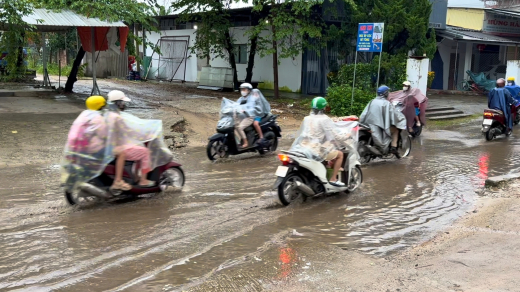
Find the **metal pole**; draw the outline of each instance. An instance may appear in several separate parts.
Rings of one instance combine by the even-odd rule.
[[[353,78],[352,92],[351,101],[351,107],[353,106],[354,94],[355,83],[356,77],[357,61],[358,53],[356,49],[355,60],[355,66]]]
[[[58,88],[62,87],[61,86],[61,57],[59,60],[59,84]]]
[[[96,75],[95,56],[96,47],[95,44],[95,28],[93,27],[91,27],[91,47],[92,67],[93,87],[91,94],[92,95],[99,95],[99,89],[97,85]]]
[[[376,88],[379,88],[379,84],[380,72],[381,65],[382,55],[382,50],[380,53],[379,64],[378,71],[377,80],[376,84],[377,84]]]
[[[457,40],[455,59],[454,78],[454,85],[453,83],[454,88],[452,88],[452,90],[457,89],[457,79],[458,71],[457,73],[458,68],[457,64],[458,62],[458,50],[459,44]]]

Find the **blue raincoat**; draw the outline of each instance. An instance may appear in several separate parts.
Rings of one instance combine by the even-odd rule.
[[[513,99],[510,92],[504,88],[495,88],[489,92],[488,99],[488,108],[492,109],[496,109],[502,111],[505,117],[507,128],[512,129],[513,127],[513,121],[511,111],[511,104],[516,103],[516,99]]]
[[[516,84],[513,80],[512,84],[505,87],[511,94],[513,98],[514,98],[518,101],[520,101],[520,95],[519,97],[520,91],[520,86],[516,85]]]

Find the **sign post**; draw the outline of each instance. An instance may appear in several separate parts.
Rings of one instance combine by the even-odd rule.
[[[358,52],[379,52],[380,54],[378,71],[377,82],[377,87],[379,87],[379,77],[381,64],[384,27],[384,23],[360,23],[358,27],[357,47],[356,48],[355,64],[354,77],[352,89],[352,95],[351,106],[353,105],[354,93],[355,81],[356,77],[357,59]]]

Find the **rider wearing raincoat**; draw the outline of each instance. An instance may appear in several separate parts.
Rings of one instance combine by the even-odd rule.
[[[413,128],[415,123],[417,122],[417,126],[424,125],[425,123],[425,114],[428,102],[428,98],[417,88],[412,88],[410,81],[404,81],[403,84],[403,90],[392,92],[389,95],[388,99],[391,103],[395,104],[395,102],[399,103],[400,107],[402,107],[402,111],[401,111],[406,118],[408,130],[413,133]]]
[[[511,110],[511,105],[516,103],[516,100],[512,96],[509,90],[508,91],[505,87],[506,82],[502,77],[496,81],[496,88],[490,91],[488,95],[488,108],[503,111],[508,131],[512,131],[513,125],[513,120]]]
[[[131,155],[126,155],[126,159],[136,161],[141,164],[141,175],[140,182],[146,182],[146,175],[142,168],[154,169],[171,161],[172,154],[164,143],[162,133],[162,121],[141,119],[127,113],[121,112],[116,103],[110,103],[109,110],[97,111],[84,111],[73,124],[64,152],[64,159],[62,163],[64,173],[62,179],[68,191],[72,191],[77,184],[86,182],[100,175],[108,164],[118,155],[128,154],[126,150],[131,149],[135,146],[144,147],[147,142],[146,152],[149,156],[148,161],[143,161],[147,157],[136,159]],[[74,133],[81,133],[81,128],[90,129],[87,135]],[[99,122],[96,127],[92,127],[92,122],[84,123],[90,120]],[[76,142],[70,137],[85,137]]]
[[[511,94],[513,98],[517,99],[515,100],[520,100],[520,86],[516,85],[514,77],[508,77],[507,81],[507,85],[505,87]]]
[[[235,135],[241,138],[242,142],[242,148],[246,148],[249,147],[246,134],[244,129],[252,125],[256,119],[260,119],[270,111],[270,106],[259,90],[253,90],[252,84],[244,83],[240,85],[241,96],[237,101],[238,106],[235,117]]]
[[[290,149],[290,151],[298,152],[304,154],[307,158],[319,161],[330,161],[334,162],[333,174],[330,179],[330,184],[340,187],[345,185],[337,179],[338,174],[342,166],[344,154],[340,149],[347,146],[353,146],[357,141],[357,135],[354,134],[353,127],[340,127],[335,124],[331,118],[324,114],[324,110],[328,102],[322,97],[315,97],[312,102],[312,110],[310,115],[305,117],[299,130],[297,136]]]
[[[372,132],[372,137],[374,141],[374,144],[381,152],[386,153],[386,149],[390,146],[388,153],[392,153],[398,158],[400,158],[397,148],[399,130],[406,130],[406,117],[390,103],[387,99],[389,95],[389,87],[383,85],[377,89],[378,96],[367,105],[360,117],[360,122],[369,125]]]

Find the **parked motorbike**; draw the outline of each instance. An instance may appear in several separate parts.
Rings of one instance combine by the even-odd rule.
[[[360,162],[363,164],[369,163],[373,159],[377,158],[388,159],[396,156],[389,153],[389,147],[386,148],[384,152],[382,152],[374,146],[374,143],[371,130],[369,125],[361,123],[359,123],[359,135],[358,150],[360,157]],[[409,155],[411,151],[412,146],[412,142],[411,138],[405,130],[400,130],[399,135],[397,148],[399,153],[400,157],[405,157]]]
[[[314,197],[327,194],[331,194],[343,192],[351,192],[357,189],[361,184],[363,180],[363,175],[360,166],[359,157],[355,144],[351,147],[347,146],[341,150],[345,154],[343,160],[343,169],[338,176],[338,180],[344,183],[345,187],[337,187],[330,184],[327,175],[332,169],[327,169],[327,162],[320,162],[309,158],[303,153],[296,151],[281,151],[278,157],[282,164],[277,169],[276,173],[277,179],[274,185],[273,189],[277,189],[278,196],[282,204],[286,206],[292,202],[300,198],[304,200],[309,197]]]
[[[281,129],[276,121],[278,115],[267,115],[261,119],[260,124],[264,137],[264,141],[259,141],[259,136],[253,126],[247,127],[245,131],[249,147],[244,149],[239,147],[240,142],[235,135],[234,117],[236,108],[232,105],[234,102],[227,100],[223,100],[223,106],[221,110],[221,118],[217,125],[217,133],[210,137],[207,147],[207,156],[209,160],[214,161],[219,158],[226,158],[230,155],[237,155],[248,152],[257,152],[262,155],[268,152],[275,152],[278,146],[278,140],[281,136]]]
[[[484,109],[484,115],[482,125],[482,131],[487,141],[491,141],[498,136],[502,135],[506,135],[508,138],[511,134],[511,130],[508,131],[504,114],[502,111],[493,109]],[[511,105],[511,112],[513,120],[514,125],[520,124],[520,101],[517,101],[515,104]]]

